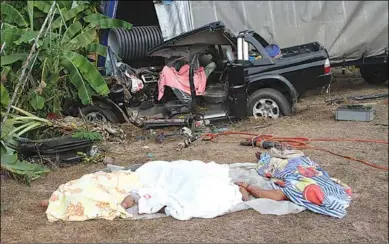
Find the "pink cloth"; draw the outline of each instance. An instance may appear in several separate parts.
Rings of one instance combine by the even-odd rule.
[[[188,94],[191,94],[190,90],[189,75],[189,70],[190,66],[187,64],[182,66],[178,72],[173,67],[165,66],[161,72],[160,77],[158,83],[158,88],[159,92],[158,99],[160,101],[164,94],[164,90],[165,86],[167,86],[181,90]],[[196,91],[196,95],[203,95],[205,91],[206,87],[206,80],[207,80],[205,71],[204,67],[200,67],[199,69],[195,71],[194,78],[194,83]]]

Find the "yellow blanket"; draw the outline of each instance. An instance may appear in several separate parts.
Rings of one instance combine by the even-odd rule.
[[[79,179],[71,181],[62,185],[51,195],[46,213],[49,223],[60,220],[69,221],[82,221],[92,219],[101,219],[112,220],[117,217],[124,218],[133,217],[120,205],[124,198],[133,190],[139,187],[139,182],[136,174],[122,171],[111,173],[99,172],[85,175]]]

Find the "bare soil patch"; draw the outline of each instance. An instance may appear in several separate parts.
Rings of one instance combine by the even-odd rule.
[[[31,187],[19,184],[12,180],[1,180],[1,243],[30,242],[75,242],[145,242],[149,243],[160,242],[218,242],[222,243],[231,242],[263,243],[284,242],[292,243],[303,242],[315,243],[334,242],[388,242],[388,173],[320,151],[306,150],[306,154],[316,161],[334,177],[341,179],[353,188],[354,198],[346,217],[340,220],[308,212],[283,216],[261,215],[254,211],[244,211],[212,219],[195,219],[188,221],[180,221],[168,218],[154,220],[132,221],[127,220],[48,223],[45,214],[38,206],[39,200],[47,198],[59,185],[93,171],[104,167],[104,165],[79,165],[54,171],[32,183]],[[232,130],[245,130],[262,134],[272,134],[276,136],[290,136],[316,138],[323,137],[368,138],[373,139],[388,140],[388,100],[371,101],[376,112],[376,119],[370,123],[362,122],[343,122],[335,121],[334,117],[336,106],[325,106],[324,101],[329,95],[318,90],[302,98],[298,105],[298,110],[294,116],[277,120],[248,120],[232,125],[225,125]],[[118,144],[108,143],[102,146],[110,156],[114,157],[118,165],[126,165],[146,162],[150,160],[176,160],[180,159],[210,161],[221,163],[255,162],[254,153],[261,149],[239,146],[240,137],[232,136],[219,138],[217,143],[198,141],[180,152],[174,150],[178,141],[171,139],[160,145],[152,141],[136,141],[132,139],[127,143]],[[378,164],[388,165],[388,145],[338,142],[334,143],[315,142],[314,145],[326,148],[336,152],[368,160]],[[381,86],[366,85],[357,75],[336,78],[332,87],[331,96],[344,96],[383,93],[388,92],[387,83]],[[127,129],[134,137],[142,132],[128,125]],[[260,129],[255,128],[270,123],[273,125]],[[143,146],[151,147],[144,150]]]

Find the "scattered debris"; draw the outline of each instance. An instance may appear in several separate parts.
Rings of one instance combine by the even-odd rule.
[[[12,149],[16,149],[19,153],[25,160],[33,162],[49,163],[54,166],[64,166],[72,164],[80,163],[87,157],[92,156],[96,156],[98,153],[98,148],[93,146],[93,141],[86,139],[78,139],[71,136],[65,136],[63,137],[59,137],[47,139],[39,140],[32,140],[25,138],[21,138],[17,140],[18,146]]]
[[[264,149],[268,149],[272,148],[276,146],[276,143],[274,143],[271,141],[263,141],[265,140],[261,141],[256,145],[259,147]],[[245,146],[255,146],[254,140],[251,140],[250,139],[240,142],[240,145]]]
[[[202,141],[207,141],[216,142],[215,139],[221,136],[234,135],[249,136],[246,140],[252,143],[248,144],[247,142],[243,143],[246,147],[247,144],[250,145],[260,146],[260,141],[277,142],[278,147],[284,148],[289,150],[292,149],[296,149],[300,150],[305,149],[310,149],[323,151],[331,154],[337,156],[350,160],[358,162],[385,171],[389,171],[388,167],[366,161],[366,160],[359,159],[351,156],[339,154],[331,151],[324,148],[311,146],[307,145],[311,142],[350,142],[369,143],[384,144],[388,145],[389,142],[385,140],[367,139],[360,139],[338,138],[317,138],[293,137],[275,137],[272,135],[259,135],[254,133],[237,131],[228,131],[220,133],[209,133],[202,136]]]
[[[101,154],[96,154],[92,156],[91,156],[87,154],[82,152],[80,152],[76,153],[82,157],[81,161],[88,164],[94,164],[102,162],[104,162],[104,160],[105,156]]]
[[[93,145],[88,152],[88,156],[93,156],[91,157],[95,156],[100,153],[99,148],[95,145]]]
[[[330,104],[334,104],[345,103],[343,102],[348,103],[348,100],[360,101],[364,100],[377,99],[387,98],[389,95],[389,94],[385,93],[383,94],[379,94],[365,95],[361,95],[351,96],[346,98],[340,97],[329,99],[325,101],[327,105]]]
[[[228,128],[224,127],[222,128],[215,128],[211,130],[213,133],[217,133],[221,132],[228,131]]]
[[[179,151],[180,151],[184,148],[186,148],[200,137],[199,135],[192,134],[190,130],[189,129],[186,131],[188,138],[183,141],[185,142],[180,142],[177,146],[176,150]]]
[[[136,136],[136,141],[145,141],[146,139],[146,137],[144,136]]]
[[[7,179],[9,176],[9,174],[8,173],[4,171],[0,171],[0,179],[3,180]]]
[[[126,139],[126,134],[121,128],[114,124],[107,122],[102,122],[98,123],[94,122],[87,122],[80,118],[68,116],[66,118],[51,121],[55,124],[55,127],[65,134],[74,133],[74,131],[80,132],[77,134],[80,135],[84,132],[88,130],[87,134],[92,135],[94,131],[102,134],[104,140],[113,141],[117,141],[117,140],[121,141]]]
[[[155,139],[158,144],[161,144],[165,139],[169,137],[173,137],[176,136],[189,138],[192,137],[192,130],[186,127],[183,127],[178,131],[171,133],[167,133],[163,131],[159,133],[156,134]]]
[[[152,137],[156,136],[157,134],[157,132],[155,131],[156,130],[151,129],[147,130],[148,133],[147,134]]]
[[[96,141],[107,140],[122,140],[126,138],[126,134],[118,126],[108,123],[91,123],[87,122],[81,118],[69,117],[58,119],[44,119],[32,114],[17,107],[11,106],[16,112],[13,114],[9,114],[10,118],[5,122],[1,135],[1,169],[7,172],[15,179],[21,179],[28,184],[33,180],[37,179],[43,174],[50,171],[48,165],[55,168],[67,166],[82,162],[93,163],[102,161],[104,157],[99,151],[98,146],[93,145]],[[39,131],[39,138],[46,138],[34,140],[22,136],[38,129],[44,129]]]
[[[158,144],[162,144],[162,143],[165,139],[165,138],[169,137],[176,136],[180,135],[180,133],[176,133],[166,134],[163,132],[159,133],[155,138],[155,139]]]
[[[110,172],[118,171],[123,170],[125,171],[130,170],[133,172],[135,172],[138,168],[142,166],[144,164],[133,164],[127,167],[115,165],[113,164],[107,164],[105,169],[102,169],[94,172],[96,172],[101,171],[109,173]]]
[[[388,124],[385,124],[377,123],[373,125],[378,126],[383,126],[388,127]]]
[[[199,120],[201,121],[196,121],[194,125],[196,127],[194,128],[199,128],[208,126],[210,125],[210,121],[208,120]]]
[[[179,142],[181,143],[178,143],[176,150],[179,151],[181,151],[184,147],[185,149],[185,143],[183,142]]]
[[[111,165],[115,163],[115,161],[112,157],[108,157],[106,156],[103,160],[104,165]]]

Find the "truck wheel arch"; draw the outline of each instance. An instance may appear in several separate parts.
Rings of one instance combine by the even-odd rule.
[[[111,99],[105,97],[93,96],[92,99],[94,104],[93,105],[105,110],[109,110],[111,112],[116,116],[120,123],[122,123],[128,121],[128,118],[124,111],[119,108]]]
[[[248,103],[247,112],[249,116],[260,117],[269,117],[275,119],[281,116],[288,116],[292,114],[292,107],[290,103],[286,97],[280,92],[272,88],[264,88],[257,90],[252,94],[248,97]]]
[[[264,75],[266,76],[261,76],[260,78],[250,81],[248,87],[248,95],[250,95],[256,91],[262,88],[271,88],[275,90],[279,91],[286,96],[286,97],[292,104],[292,108],[297,101],[298,95],[299,95],[295,88],[291,83],[291,82],[284,77],[280,75]]]

